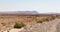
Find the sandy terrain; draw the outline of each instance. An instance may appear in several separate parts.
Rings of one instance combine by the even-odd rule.
[[[34,24],[29,26],[29,25],[22,32],[56,32],[57,31],[57,32],[60,32],[60,25],[58,24],[60,22],[60,19],[57,19],[49,22],[46,22],[42,24]],[[57,26],[57,29],[56,29],[56,26]],[[57,25],[58,25],[58,26]]]
[[[60,32],[60,21],[56,26],[56,32]]]
[[[48,22],[40,23],[36,23],[36,21],[43,19],[48,17],[49,20],[51,16],[0,16],[0,26],[0,30],[4,30],[2,31],[6,32],[6,30],[12,29],[9,31],[19,31],[21,29],[18,30],[14,29],[13,26],[15,22],[22,22],[28,26],[24,27],[25,28],[21,31],[19,32],[55,32],[56,30],[56,26],[59,21],[60,23],[60,19],[56,19]],[[2,22],[7,24],[5,25],[4,27],[1,23],[3,23]]]

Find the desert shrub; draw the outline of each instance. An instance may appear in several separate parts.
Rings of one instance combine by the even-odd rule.
[[[52,16],[51,19],[54,20],[55,18],[55,16]]]
[[[55,19],[57,17],[54,16],[50,16],[52,17],[48,18],[50,21]]]
[[[42,21],[49,21],[49,19],[47,18]]]
[[[38,21],[36,22],[38,23],[42,23],[44,22],[40,20]]]
[[[4,27],[7,23],[4,22],[1,23]]]
[[[49,21],[46,17],[45,19],[44,19],[37,21],[37,23],[41,23]]]
[[[16,22],[14,26],[14,28],[21,28],[25,26],[22,21],[21,23]]]
[[[9,32],[8,30],[7,32]]]

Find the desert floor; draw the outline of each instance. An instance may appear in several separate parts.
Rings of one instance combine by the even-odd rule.
[[[27,24],[27,26],[23,28],[19,29],[11,29],[10,32],[60,32],[60,19],[57,19],[47,22],[34,24]],[[4,32],[6,32],[5,30]]]

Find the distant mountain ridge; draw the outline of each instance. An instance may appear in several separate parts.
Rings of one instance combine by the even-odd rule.
[[[38,14],[38,12],[34,11],[15,11],[11,12],[7,12],[10,14]]]
[[[0,15],[60,15],[60,13],[51,13],[53,12],[49,13],[39,13],[36,11],[11,11],[7,12],[0,12]]]
[[[36,11],[11,11],[9,12],[0,12],[0,15],[7,15],[8,14],[13,15],[17,14],[15,15],[31,15],[40,14]]]

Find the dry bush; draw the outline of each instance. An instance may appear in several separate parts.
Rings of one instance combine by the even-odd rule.
[[[44,19],[37,21],[37,23],[41,23],[49,21],[46,17],[45,19]]]
[[[8,24],[4,22],[0,23],[4,26]]]
[[[14,28],[21,28],[25,26],[26,25],[22,22],[20,23],[16,22],[14,26]]]
[[[53,20],[57,17],[54,16],[50,16],[52,17],[48,17],[49,21]]]
[[[53,21],[56,17],[54,16],[53,16],[51,17]]]

